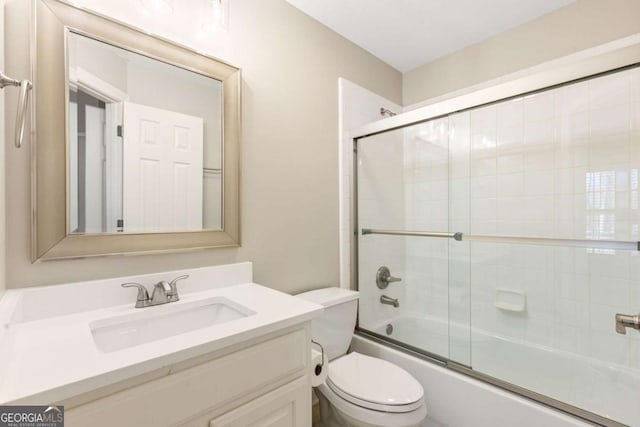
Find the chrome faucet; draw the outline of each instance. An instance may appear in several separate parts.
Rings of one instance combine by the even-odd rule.
[[[621,334],[626,334],[626,328],[630,328],[640,330],[640,315],[629,315],[617,313],[615,316],[616,333]]]
[[[388,305],[392,305],[394,307],[399,307],[399,302],[397,298],[392,298],[385,295],[382,295],[380,298],[380,303]]]
[[[161,281],[155,284],[153,290],[151,297],[150,298],[146,287],[144,285],[137,283],[125,283],[120,286],[124,287],[136,287],[138,291],[135,307],[137,308],[141,308],[168,303],[179,301],[179,297],[177,287],[177,281],[189,278],[188,274],[174,278],[171,282]]]
[[[376,283],[379,289],[386,289],[390,283],[399,282],[403,279],[391,276],[391,273],[388,267],[382,266],[377,270],[376,277]]]

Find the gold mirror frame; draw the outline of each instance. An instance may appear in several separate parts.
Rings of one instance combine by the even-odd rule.
[[[240,97],[241,76],[240,69],[184,47],[58,0],[31,0],[30,5],[34,26],[31,36],[31,77],[33,84],[33,101],[31,109],[31,131],[33,137],[31,147],[32,187],[32,261],[112,255],[168,252],[219,247],[240,246],[240,132],[241,128]],[[223,143],[222,172],[223,189],[222,230],[127,234],[70,234],[68,228],[68,105],[69,97],[67,39],[69,31],[81,34],[221,81],[223,85]]]

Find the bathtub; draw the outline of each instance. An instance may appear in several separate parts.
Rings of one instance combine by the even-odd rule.
[[[583,408],[630,426],[640,426],[640,371],[613,365],[594,359],[551,348],[506,338],[475,329],[471,333],[472,353],[462,338],[470,336],[467,329],[453,324],[452,335],[460,338],[451,342],[451,351],[467,355],[475,371],[506,381],[569,404]],[[356,334],[352,346],[353,350],[385,359],[398,364],[414,375],[423,384],[429,415],[425,426],[434,427],[438,426],[459,427],[474,426],[511,427],[517,419],[517,426],[550,427],[586,426],[590,425],[578,419],[528,399],[461,374],[436,363],[423,360]],[[449,354],[448,322],[415,315],[403,315],[383,322],[372,328],[372,332],[445,356]],[[462,399],[465,406],[463,411],[460,406]],[[389,335],[388,324],[393,329]]]

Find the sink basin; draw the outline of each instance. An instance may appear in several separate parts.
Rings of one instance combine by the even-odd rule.
[[[229,322],[255,314],[256,313],[223,297],[215,297],[209,299],[187,303],[177,303],[139,309],[139,312],[97,320],[90,323],[89,326],[96,346],[101,352],[108,353],[170,337],[195,330]]]

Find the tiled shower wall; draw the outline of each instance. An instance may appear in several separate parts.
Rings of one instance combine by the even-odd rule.
[[[478,234],[635,241],[639,240],[638,173],[640,166],[640,69],[636,68],[460,113],[469,116],[468,199],[451,199],[452,220],[470,211],[468,229],[452,230]],[[637,252],[572,248],[477,243],[470,244],[470,303],[472,330],[481,330],[534,344],[550,347],[636,369],[640,369],[640,333],[615,334],[614,313],[637,313],[640,309],[640,257]],[[495,307],[497,289],[523,291],[526,296],[525,311],[516,312]],[[465,170],[451,168],[451,194],[464,192]]]
[[[340,286],[349,289],[351,285],[351,242],[353,226],[352,210],[353,166],[353,144],[351,131],[371,122],[381,119],[380,107],[399,113],[403,110],[400,106],[368,90],[345,79],[341,78],[338,83],[340,108],[339,113],[340,142],[339,146],[340,172],[340,256],[341,270]],[[360,192],[367,201],[360,209],[363,215],[379,224],[389,224],[389,217],[401,217],[404,210],[404,201],[398,200],[399,204],[393,205],[385,203],[384,198],[403,194],[402,171],[402,150],[388,150],[390,163],[400,170],[391,173],[386,167],[373,172],[375,180],[368,195],[365,187]],[[367,265],[361,268],[365,286],[361,286],[360,291],[361,308],[360,319],[377,324],[393,313],[389,306],[380,307],[379,298],[382,292],[375,286],[375,273],[378,267],[387,263],[390,267],[395,268],[394,275],[397,270],[404,267],[404,260],[402,242],[393,242],[382,250],[372,251],[372,255]],[[391,149],[391,145],[383,144],[382,150]],[[395,173],[401,180],[389,180]],[[384,185],[388,182],[395,182],[390,188]],[[373,192],[378,185],[381,191]],[[381,203],[380,208],[376,207],[376,203]]]
[[[404,129],[403,134],[404,168],[406,209],[403,229],[439,232],[447,232],[449,223],[449,118],[444,118],[431,121]],[[408,315],[412,318],[427,317],[430,321],[432,334],[429,339],[421,339],[418,333],[412,345],[445,357],[449,357],[448,327],[447,322],[449,315],[449,265],[448,240],[416,237],[394,237],[405,244],[405,294]]]
[[[383,134],[359,147],[358,158],[358,219],[360,228],[374,228],[403,229],[405,221],[405,169],[403,165],[402,134],[392,132]],[[376,236],[372,239],[362,238],[358,247],[358,281],[360,296],[359,322],[361,326],[367,329],[377,331],[387,319],[397,316],[400,312],[405,310],[407,287],[406,253],[403,239],[395,236]],[[393,276],[402,278],[403,282],[390,284],[386,289],[380,290],[376,284],[376,271],[383,266],[388,267]],[[400,307],[380,304],[381,295],[399,299]]]
[[[637,384],[640,377],[640,333],[631,330],[625,335],[615,333],[615,313],[637,314],[640,310],[640,253],[636,251],[561,246],[523,245],[388,235],[358,236],[359,250],[360,327],[471,367],[474,371],[632,426],[637,418]],[[460,233],[475,235],[627,241],[640,242],[639,172],[640,168],[640,68],[632,68],[447,115],[443,117],[363,138],[358,145],[358,214],[360,227]],[[386,263],[403,281],[379,292],[373,280],[376,267]],[[400,308],[380,305],[378,299],[381,292],[400,299]]]
[[[362,175],[358,185],[365,189],[360,208],[361,226],[495,235],[639,241],[638,172],[640,168],[640,69],[635,68],[451,115],[445,118],[378,135],[363,141],[369,149],[367,161],[390,165],[388,170],[404,169],[401,183],[396,176]],[[640,369],[640,333],[615,334],[614,313],[634,314],[640,311],[640,257],[637,252],[559,247],[456,242],[430,239],[380,236],[361,239],[361,273],[372,277],[377,264],[393,262],[395,270],[405,281],[388,292],[404,301],[399,311],[380,306],[373,296],[379,294],[361,285],[361,326],[363,319],[383,320],[402,315],[420,316],[442,322],[442,340],[449,340],[449,357],[483,372],[486,359],[473,350],[473,340],[486,333],[529,344],[547,347],[634,369]],[[494,303],[505,296],[511,304],[524,306],[522,311],[500,308]],[[395,216],[384,215],[390,205],[395,206]],[[384,148],[383,138],[396,149]],[[434,351],[447,356],[446,342],[443,351]],[[405,261],[398,264],[400,254]]]

